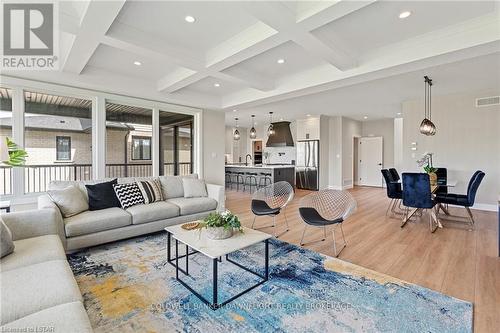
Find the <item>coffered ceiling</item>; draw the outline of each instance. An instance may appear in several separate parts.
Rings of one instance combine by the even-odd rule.
[[[285,105],[298,98],[308,101],[308,97],[341,89],[426,69],[490,55],[500,51],[500,18],[498,2],[489,1],[253,1],[116,1],[62,1],[59,6],[61,68],[59,72],[40,71],[6,72],[2,74],[80,86],[199,107],[225,110],[231,118],[233,110],[265,113],[273,106]],[[411,15],[403,19],[398,16],[408,10]]]

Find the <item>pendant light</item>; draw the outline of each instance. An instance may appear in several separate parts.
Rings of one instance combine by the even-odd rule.
[[[256,132],[254,120],[255,120],[255,115],[251,115],[252,119],[252,129],[251,127],[249,135],[250,139],[255,139],[257,137],[257,133]]]
[[[240,132],[238,130],[238,118],[235,118],[235,130],[233,134],[233,139],[236,141],[240,140]]]
[[[429,136],[433,136],[436,132],[436,128],[434,124],[431,119],[432,116],[431,111],[431,98],[432,80],[428,76],[424,76],[425,91],[424,96],[424,118],[420,125],[420,132],[425,135]]]
[[[273,112],[269,112],[270,117],[270,121],[267,133],[269,137],[270,136],[271,136],[275,134],[274,126],[273,126],[272,122],[272,118]]]

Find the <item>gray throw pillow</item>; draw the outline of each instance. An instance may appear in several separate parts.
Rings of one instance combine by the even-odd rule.
[[[61,190],[51,190],[47,191],[47,193],[53,202],[57,205],[60,210],[62,215],[66,218],[76,215],[89,209],[89,205],[87,200],[85,196],[77,186],[73,185]]]
[[[183,178],[192,178],[197,179],[199,175],[195,174],[189,174],[191,175],[179,176],[161,176],[159,177],[161,184],[163,193],[163,197],[165,200],[173,198],[184,197],[183,182]]]
[[[200,197],[207,197],[208,195],[205,182],[204,180],[188,178],[183,178],[183,182],[184,196],[185,198]]]
[[[0,238],[1,242],[0,257],[1,258],[10,254],[14,251],[14,247],[15,247],[12,239],[12,235],[9,229],[1,219],[0,217]]]

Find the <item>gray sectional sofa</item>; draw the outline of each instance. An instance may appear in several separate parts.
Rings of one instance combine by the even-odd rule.
[[[53,210],[56,221],[59,226],[59,233],[66,251],[69,251],[163,230],[167,226],[202,219],[212,212],[224,210],[224,186],[206,184],[208,196],[185,198],[183,187],[182,176],[161,176],[159,177],[133,178],[118,178],[118,183],[126,183],[157,178],[160,182],[165,200],[158,202],[133,206],[125,210],[117,207],[93,211],[85,211],[72,217],[64,218],[56,204],[52,201],[48,195],[41,195],[38,199],[38,209],[43,210]],[[57,181],[49,183],[49,190],[56,190],[65,188],[71,185],[76,185],[87,196],[85,184],[94,184],[112,180],[110,179],[81,182],[67,181]],[[183,177],[197,178],[196,174]]]
[[[59,227],[56,221],[56,212],[52,210],[31,210],[6,214],[0,217],[11,231],[15,247],[14,252],[2,258],[0,264],[0,332],[22,332],[87,333],[93,331],[87,314],[84,308],[80,291],[67,261],[66,256],[59,234]]]

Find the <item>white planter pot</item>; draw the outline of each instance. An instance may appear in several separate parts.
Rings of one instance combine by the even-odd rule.
[[[207,237],[210,239],[216,240],[220,240],[230,238],[233,234],[233,230],[231,229],[226,229],[223,227],[207,227],[206,229]]]

